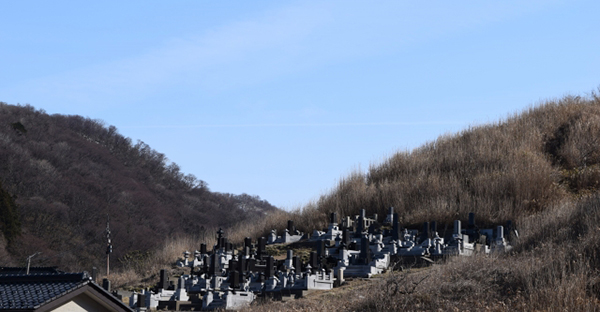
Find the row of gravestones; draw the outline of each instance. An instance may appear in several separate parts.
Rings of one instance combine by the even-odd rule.
[[[203,243],[190,260],[190,252],[184,252],[184,258],[178,262],[181,267],[192,267],[192,274],[180,276],[176,286],[169,283],[165,272],[161,271],[160,281],[155,290],[133,295],[129,303],[141,310],[145,307],[178,309],[185,305],[197,309],[211,310],[219,308],[234,309],[250,304],[258,295],[271,297],[292,296],[301,296],[304,291],[315,289],[326,290],[343,283],[345,277],[370,277],[387,269],[395,262],[408,259],[412,261],[454,255],[469,255],[477,251],[487,252],[511,249],[507,239],[514,230],[511,223],[507,224],[506,238],[504,227],[499,226],[495,229],[479,229],[475,224],[474,214],[469,214],[468,226],[462,230],[460,220],[456,220],[451,234],[439,237],[436,222],[426,222],[420,231],[401,228],[397,215],[391,207],[384,223],[387,229],[377,222],[377,216],[367,217],[364,210],[353,219],[348,217],[339,224],[335,213],[331,213],[329,227],[321,231],[316,231],[309,237],[296,230],[292,221],[288,222],[287,234],[301,236],[314,246],[306,264],[289,249],[286,260],[276,260],[266,252],[266,245],[278,240],[261,237],[254,245],[249,237],[245,239],[243,247],[238,252],[227,239],[221,229],[217,232],[217,244],[210,251]],[[134,297],[143,295],[143,300]]]
[[[277,230],[273,229],[267,238],[267,244],[293,243],[301,240],[307,237],[302,232],[298,231],[295,226],[293,220],[288,220],[288,224],[282,236],[277,236]]]

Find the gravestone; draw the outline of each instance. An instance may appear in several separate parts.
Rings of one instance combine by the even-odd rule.
[[[208,271],[209,276],[220,276],[221,270],[220,272],[220,267],[217,260],[217,254],[213,253],[211,256],[210,260],[210,264],[209,273]]]
[[[309,260],[309,264],[311,267],[312,273],[313,273],[318,269],[319,265],[319,258],[317,254],[317,252],[311,251],[310,254]]]
[[[343,227],[346,228],[350,229],[352,232],[356,232],[356,223],[358,222],[354,222],[350,217],[351,216],[346,216],[343,222]]]
[[[429,222],[424,222],[421,234],[421,242],[422,242],[429,238],[430,236],[429,230],[430,232]]]
[[[431,221],[430,224],[430,237],[428,238],[432,238],[434,237],[436,232],[438,232],[437,229],[437,222],[435,221]]]
[[[231,271],[236,269],[238,265],[238,261],[231,259],[230,261],[229,259],[228,266],[228,270]]]
[[[247,272],[247,263],[248,263],[245,258],[241,257],[243,258],[238,259],[237,266],[237,271],[239,271],[243,279],[245,272]]]
[[[266,253],[266,244],[267,240],[265,237],[261,237],[258,241],[258,252],[257,250],[258,259],[261,260]]]
[[[217,232],[217,243],[216,248],[217,250],[223,248],[224,248],[223,236],[224,232],[220,227],[219,230]]]
[[[351,237],[350,233],[348,229],[346,229],[343,231],[342,238],[342,244],[346,245],[344,246],[349,246],[351,241]]]
[[[202,273],[207,274],[209,274],[209,256],[205,255],[203,258],[203,262]]]
[[[167,273],[165,269],[161,269],[160,272],[158,288],[161,289],[165,289],[165,291],[168,287],[168,278]]]
[[[254,272],[257,271],[256,266],[256,259],[251,258],[249,259],[248,260],[248,264],[247,264],[249,273],[250,272]]]
[[[269,278],[273,277],[274,273],[274,259],[272,256],[268,256],[266,262],[265,278]]]
[[[365,209],[361,209],[360,214],[358,219],[358,223],[356,227],[355,237],[359,239],[362,235],[364,231],[365,219],[366,212]]]
[[[102,284],[102,288],[106,290],[108,292],[112,291],[111,290],[111,285],[110,281],[106,278],[104,278]]]
[[[301,259],[298,256],[294,256],[292,259],[292,263],[296,273],[298,273],[302,272],[302,263]]]
[[[281,270],[291,270],[295,269],[293,266],[293,250],[289,249],[287,251],[287,256],[285,260],[283,261],[282,265]]]
[[[454,223],[453,234],[456,235],[460,235],[461,233],[461,221],[459,220],[455,220]]]
[[[388,216],[387,214],[385,221],[384,219],[384,223],[393,224],[394,220],[396,219],[393,207],[389,207],[388,210]]]
[[[325,257],[325,243],[323,240],[319,240],[318,242],[317,240],[316,252],[318,257]]]
[[[234,289],[239,289],[240,287],[240,274],[237,270],[233,270],[230,274],[230,280],[229,278],[230,287]]]
[[[137,297],[137,303],[136,301],[137,308],[145,308],[146,306],[146,295],[141,293],[139,293]]]
[[[392,226],[392,240],[399,241],[400,237],[400,228],[399,224],[398,215],[399,214],[395,213],[393,215],[392,221],[393,219]],[[391,209],[393,212],[393,207]]]
[[[368,264],[370,261],[367,262],[368,255],[369,249],[370,251],[369,245],[369,241],[367,237],[363,235],[361,238],[361,247],[359,257],[363,264]]]

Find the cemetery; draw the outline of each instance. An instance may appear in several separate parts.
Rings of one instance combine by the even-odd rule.
[[[177,262],[177,266],[188,269],[190,273],[179,276],[176,281],[170,279],[166,271],[161,269],[159,283],[152,289],[145,290],[140,293],[131,293],[128,301],[131,308],[138,311],[155,310],[211,310],[220,309],[235,310],[249,305],[259,298],[278,300],[300,298],[309,292],[330,290],[344,284],[347,278],[370,278],[392,268],[399,262],[424,266],[451,256],[467,256],[479,253],[505,252],[511,249],[510,239],[518,234],[511,221],[490,229],[480,229],[475,223],[474,213],[469,213],[466,227],[460,220],[455,220],[450,230],[446,225],[441,233],[435,221],[425,222],[420,229],[402,228],[392,207],[388,213],[381,224],[377,215],[367,217],[364,209],[354,218],[347,217],[339,222],[336,212],[331,214],[328,227],[320,231],[316,230],[310,235],[297,231],[292,220],[280,237],[274,229],[267,238],[261,237],[254,243],[251,238],[245,238],[242,248],[236,248],[227,238],[221,228],[217,233],[217,242],[210,250],[205,243],[192,254],[188,251],[183,252],[183,257]],[[284,259],[277,259],[268,253],[267,245],[283,245],[288,250]],[[301,256],[294,254],[294,246],[309,246],[310,252]]]

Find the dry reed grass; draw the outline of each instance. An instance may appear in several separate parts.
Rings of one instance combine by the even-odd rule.
[[[368,215],[386,215],[388,207],[394,207],[403,225],[414,226],[432,220],[448,224],[458,218],[465,218],[469,212],[475,212],[478,224],[487,225],[502,223],[508,220],[518,221],[558,203],[566,198],[586,195],[595,192],[600,185],[600,103],[597,96],[588,99],[575,96],[568,96],[561,99],[549,101],[493,124],[472,127],[454,135],[445,135],[411,152],[400,152],[379,164],[371,166],[368,173],[354,172],[340,180],[336,188],[313,203],[290,214],[291,219],[302,220],[307,226],[303,230],[309,232],[323,227],[330,212],[337,212],[340,217],[357,215],[360,209],[366,209]],[[282,229],[286,220],[271,227]]]

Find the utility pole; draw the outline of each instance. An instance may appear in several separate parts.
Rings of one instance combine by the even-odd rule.
[[[27,257],[27,265],[26,274],[29,275],[30,267],[31,258],[32,258],[37,255],[41,253],[40,252],[36,252],[36,253]]]
[[[109,215],[107,215],[106,235],[107,241],[107,246],[106,253],[107,257],[106,274],[108,278],[110,271],[109,266],[110,268],[110,253],[112,253],[112,247],[110,234],[111,234],[109,226]]]

